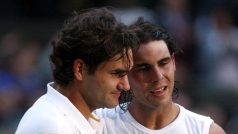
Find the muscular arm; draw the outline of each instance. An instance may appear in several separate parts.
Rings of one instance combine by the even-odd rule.
[[[209,134],[226,134],[226,132],[222,129],[224,128],[222,128],[217,124],[213,122],[210,127],[209,132]]]

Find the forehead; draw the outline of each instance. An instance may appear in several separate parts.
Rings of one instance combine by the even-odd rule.
[[[126,55],[126,51],[124,55],[120,54],[115,55],[114,57],[106,61],[105,61],[99,65],[99,68],[106,68],[110,69],[111,67],[111,69],[116,68],[122,68],[124,69],[131,68],[132,65],[133,67],[133,61],[132,52],[133,51],[129,50]]]
[[[163,40],[158,40],[160,41],[152,41],[145,44],[140,45],[140,46],[137,52],[135,52],[133,56],[134,56],[134,63],[138,62],[139,61],[144,60],[148,61],[158,59],[156,58],[161,58],[170,56],[170,54],[168,48],[166,44]]]

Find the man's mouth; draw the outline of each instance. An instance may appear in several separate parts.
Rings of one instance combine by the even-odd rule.
[[[122,92],[112,92],[113,96],[114,96],[118,98],[120,97],[120,93]]]
[[[157,88],[154,90],[153,90],[149,92],[154,96],[161,96],[165,95],[165,92],[167,88],[167,86],[162,86],[164,87]]]

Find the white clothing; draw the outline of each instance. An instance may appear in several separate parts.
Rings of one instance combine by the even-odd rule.
[[[129,112],[129,111],[124,112],[118,107],[117,107],[113,109],[97,109],[95,112],[101,119],[105,124],[103,132],[105,134],[208,134],[210,126],[213,121],[210,117],[203,116],[190,111],[179,105],[178,105],[180,109],[180,112],[177,118],[171,123],[162,129],[154,130],[147,128],[140,124],[133,118]]]
[[[100,132],[96,132],[85,117],[82,114],[68,99],[68,98],[59,93],[59,92],[51,86],[55,83],[50,83],[48,84],[47,85],[47,93],[39,98],[33,105],[31,108],[29,108],[22,118],[20,122],[16,131],[16,134],[51,134],[95,134]],[[101,125],[99,121],[97,125]]]

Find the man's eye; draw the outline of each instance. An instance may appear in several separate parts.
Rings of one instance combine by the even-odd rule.
[[[170,63],[171,59],[168,59],[164,60],[160,62],[159,63],[160,66],[164,66]]]
[[[169,61],[164,61],[159,63],[161,64],[159,65],[163,66],[169,63],[167,62]]]
[[[128,74],[126,73],[128,72],[113,72],[112,74],[118,77],[122,77]]]
[[[149,70],[149,67],[144,65],[145,66],[139,66],[134,68],[133,70],[138,71],[144,71]]]

